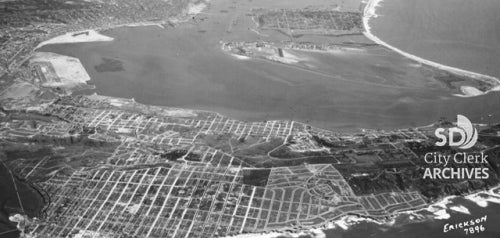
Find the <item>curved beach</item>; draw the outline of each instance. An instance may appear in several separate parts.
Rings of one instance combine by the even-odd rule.
[[[363,18],[363,25],[365,29],[364,35],[371,40],[408,58],[420,63],[453,73],[459,75],[468,77],[473,78],[477,80],[485,82],[492,85],[498,85],[487,92],[492,91],[499,91],[500,80],[496,77],[492,76],[469,71],[454,67],[442,64],[422,58],[404,51],[389,44],[373,34],[370,30],[371,30],[369,23],[370,19],[378,16],[376,13],[376,8],[380,6],[380,3],[384,0],[368,0],[364,9]],[[473,94],[467,93],[467,90],[462,90],[466,96],[473,96],[482,95],[477,93]]]

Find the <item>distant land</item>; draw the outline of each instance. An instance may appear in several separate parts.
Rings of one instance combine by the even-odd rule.
[[[288,232],[295,236],[322,236],[368,224],[388,227],[400,220],[412,220],[421,225],[428,221],[451,219],[450,210],[462,214],[472,213],[463,204],[472,202],[482,208],[500,202],[500,131],[499,116],[493,113],[499,107],[498,78],[440,64],[400,50],[370,32],[377,1],[264,1],[233,2],[228,0],[188,1],[125,0],[117,2],[83,1],[62,2],[50,0],[43,3],[36,1],[9,1],[0,3],[0,19],[11,24],[3,29],[0,83],[0,169],[4,194],[0,195],[0,233],[20,237],[275,237]],[[425,158],[430,154],[480,153],[485,160],[480,163],[449,162],[447,169],[465,171],[486,171],[486,178],[424,179],[426,171],[433,168]],[[436,129],[451,131],[461,125],[455,121],[459,113],[474,121],[467,126],[477,134],[477,142],[469,150],[437,145]],[[496,233],[490,225],[484,234]]]

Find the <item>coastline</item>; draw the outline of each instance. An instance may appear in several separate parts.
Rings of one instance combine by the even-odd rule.
[[[376,17],[375,9],[382,0],[369,0],[365,8],[365,13],[363,17],[363,23],[365,26],[366,31],[365,35],[373,41],[386,47],[406,57],[421,63],[435,67],[444,70],[462,75],[471,77],[476,79],[486,77],[490,77],[489,79],[500,82],[497,78],[443,65],[438,63],[426,60],[402,51],[384,42],[369,32],[368,21],[370,17]],[[328,222],[327,229],[336,228],[348,229],[353,225],[357,224],[364,221],[371,222],[382,225],[390,225],[394,224],[394,218],[389,219],[387,222],[381,222],[375,219],[371,218],[362,217],[354,215],[346,215],[339,219]],[[396,217],[402,214],[415,214],[420,211],[429,209],[434,206],[440,208],[433,214],[446,220],[446,209],[451,199],[456,198],[456,196],[449,196],[429,205],[428,207],[410,211],[400,212],[392,215]],[[52,40],[59,37],[56,37],[43,42],[33,50],[35,50],[44,45],[50,44],[73,43],[87,42],[108,41],[112,40],[97,38],[90,39],[87,41],[77,41],[69,39],[64,40],[63,38],[50,42]],[[271,232],[262,234],[262,236],[256,235],[252,233],[233,236],[232,237],[244,238],[249,237],[274,237],[281,236],[285,233]],[[500,185],[486,192],[486,191],[477,192],[463,197],[472,196],[470,200],[474,202],[477,195],[481,193],[495,194],[491,196],[499,197],[500,196],[492,191],[496,188],[500,188]],[[119,26],[113,26],[109,28],[128,26],[129,27],[155,25],[162,27],[161,23],[135,23]],[[307,232],[317,231],[318,228],[309,230],[306,229],[297,231],[301,233],[293,233],[293,237],[298,237]],[[500,86],[493,87],[493,89],[481,94],[472,94],[468,97],[483,95],[491,91],[500,91]],[[372,6],[371,12],[373,13],[371,16],[366,14],[368,6]],[[86,32],[85,31],[69,32],[61,36],[65,36],[81,32]],[[94,30],[87,30],[95,32],[100,35],[99,33]],[[317,237],[325,237],[324,236],[314,236]],[[237,55],[233,55],[234,57],[238,57]],[[195,110],[199,112],[203,110]],[[485,204],[483,200],[481,204]],[[455,95],[458,96],[465,96],[463,95]],[[372,39],[368,34],[372,36]],[[369,5],[371,3],[374,5]]]
[[[490,92],[495,92],[500,91],[500,85],[498,85],[485,92],[483,92],[474,87],[470,86],[461,86],[460,89],[461,90],[463,94],[453,94],[454,96],[466,98],[479,96],[484,95],[485,95]]]
[[[365,30],[363,34],[368,38],[376,43],[385,47],[405,57],[425,65],[430,66],[455,74],[462,76],[468,77],[484,82],[494,85],[497,85],[488,91],[482,92],[474,87],[468,86],[465,89],[461,88],[463,95],[454,94],[454,96],[465,97],[472,97],[477,96],[484,95],[492,91],[499,91],[500,79],[492,76],[469,71],[454,67],[442,64],[429,60],[420,57],[409,53],[404,51],[389,44],[373,34],[370,30],[371,30],[369,23],[370,19],[378,17],[376,13],[376,8],[379,7],[383,0],[367,0],[363,13],[363,19],[362,17],[363,25]],[[481,93],[476,92],[480,91]]]
[[[451,216],[448,211],[465,214],[470,214],[468,208],[462,205],[451,205],[453,199],[459,198],[459,196],[452,195],[441,198],[425,207],[419,209],[404,211],[388,216],[388,219],[382,221],[373,218],[356,215],[346,215],[334,220],[326,222],[328,224],[308,228],[285,232],[279,232],[278,230],[274,230],[266,232],[250,233],[231,236],[227,236],[224,238],[272,238],[283,237],[290,238],[301,237],[305,235],[313,235],[312,238],[321,238],[326,237],[324,230],[333,229],[337,229],[348,230],[353,226],[363,222],[386,226],[392,226],[396,224],[396,218],[404,214],[411,216],[411,220],[418,218],[422,219],[421,222],[431,219],[440,220],[448,220]],[[500,204],[500,194],[493,191],[497,188],[500,192],[500,184],[486,191],[477,191],[462,197],[480,207],[485,208],[491,203]],[[418,213],[426,211],[433,215],[424,215]],[[480,195],[485,195],[489,197],[485,198]]]
[[[209,6],[210,0],[205,0],[200,3],[196,4],[189,4],[187,9],[185,9],[183,13],[178,16],[163,20],[159,21],[145,21],[113,25],[88,29],[84,29],[80,30],[67,32],[61,35],[49,38],[39,43],[36,47],[32,49],[30,55],[37,50],[42,47],[46,45],[55,44],[76,43],[95,42],[106,42],[113,41],[114,38],[101,34],[100,32],[105,30],[117,28],[122,27],[131,27],[152,26],[156,26],[163,29],[165,28],[163,24],[173,24],[173,25],[186,22],[190,19],[186,16],[192,15],[196,15],[200,14]]]
[[[62,35],[60,35],[42,42],[37,45],[33,50],[34,51],[46,45],[57,44],[73,43],[96,42],[109,42],[114,40],[113,38],[101,34],[97,31],[93,29],[88,29],[90,30],[85,30],[72,32],[68,32]]]

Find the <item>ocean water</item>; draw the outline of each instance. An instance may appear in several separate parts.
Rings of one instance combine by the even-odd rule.
[[[97,94],[134,99],[139,103],[215,111],[240,120],[256,121],[277,119],[296,120],[326,129],[337,130],[356,130],[360,128],[387,129],[428,125],[443,117],[453,120],[457,114],[465,115],[474,122],[488,123],[500,120],[500,114],[494,113],[500,106],[500,93],[492,93],[482,97],[470,98],[458,98],[432,80],[412,61],[381,47],[373,47],[358,51],[348,51],[336,54],[293,52],[299,56],[307,59],[307,64],[312,65],[309,69],[260,60],[238,60],[222,51],[220,41],[257,41],[262,40],[279,42],[290,38],[281,33],[264,32],[269,36],[259,35],[250,29],[256,26],[248,15],[252,8],[303,8],[309,5],[325,5],[326,0],[308,1],[265,1],[261,0],[237,2],[228,0],[212,1],[211,6],[195,20],[175,28],[141,27],[124,27],[106,31],[102,33],[115,38],[114,42],[52,45],[39,49],[79,58],[91,77],[90,83],[95,85]],[[98,72],[95,67],[102,64],[104,58],[117,60],[123,63],[124,71]],[[340,40],[332,37],[322,37],[322,41]]]
[[[447,205],[447,212],[451,217],[447,219],[434,219],[432,214],[418,220],[410,219],[409,215],[403,215],[397,218],[395,223],[391,225],[380,225],[368,222],[362,222],[352,226],[347,231],[340,228],[325,230],[326,238],[366,238],[370,237],[375,238],[420,238],[424,237],[429,238],[454,238],[467,237],[490,238],[500,237],[500,212],[500,204],[495,203],[491,203],[486,207],[481,207],[471,201],[461,198],[451,199],[451,203]],[[487,215],[486,222],[481,223],[485,229],[483,232],[472,234],[466,234],[464,230],[460,229],[444,232],[444,226],[447,224],[455,224],[483,217]],[[453,206],[462,206],[466,208],[470,214],[455,211],[448,208]]]
[[[414,63],[382,48],[369,49],[364,52],[333,55],[303,52],[302,56],[310,58],[316,67],[313,71],[287,65],[259,60],[238,60],[220,50],[217,33],[200,33],[194,28],[161,29],[156,27],[115,28],[104,33],[115,38],[114,42],[46,46],[40,49],[79,58],[92,78],[90,82],[96,86],[95,92],[102,95],[135,99],[138,103],[215,111],[240,120],[256,121],[277,119],[296,120],[326,129],[337,130],[354,130],[360,128],[387,129],[428,125],[443,117],[453,120],[457,114],[464,114],[473,121],[488,123],[492,120],[500,121],[500,115],[487,116],[500,107],[500,93],[473,98],[460,98],[452,96],[450,92],[429,83],[419,69],[409,66]],[[94,68],[102,63],[104,57],[123,61],[123,71],[109,72],[99,72]]]
[[[421,87],[399,89],[378,85],[359,83],[357,79],[372,74],[371,82],[375,82],[386,75],[402,74],[387,65],[410,64],[394,54],[388,54],[379,49],[371,51],[362,56],[356,55],[328,56],[311,54],[307,56],[331,66],[330,70],[321,68],[322,72],[340,75],[348,80],[341,80],[309,73],[298,69],[261,61],[237,61],[219,50],[218,40],[255,40],[261,38],[246,30],[252,24],[243,16],[246,11],[237,8],[250,2],[242,2],[235,5],[227,3],[212,6],[208,13],[208,19],[188,27],[165,30],[151,27],[115,29],[104,33],[115,38],[115,42],[48,46],[41,49],[80,58],[92,78],[91,83],[97,86],[96,92],[103,95],[132,98],[141,103],[211,110],[243,120],[294,119],[329,129],[366,127],[371,128],[394,128],[425,125],[445,116],[451,119],[458,114],[464,114],[475,122],[499,122],[500,92],[474,98],[453,98],[443,90]],[[380,16],[370,22],[374,34],[393,45],[417,56],[448,65],[494,76],[500,77],[500,45],[499,0],[385,0],[377,12]],[[492,204],[485,209],[463,199],[456,199],[454,203],[468,207],[471,215],[452,212],[449,220],[428,220],[416,223],[401,219],[392,226],[382,226],[370,223],[361,223],[346,231],[339,229],[325,231],[328,238],[369,237],[466,237],[462,233],[452,232],[444,234],[442,230],[445,223],[454,223],[488,214],[487,231],[473,236],[478,237],[499,237],[500,205]],[[94,67],[102,63],[102,58],[113,58],[123,62],[125,71],[99,73]],[[382,61],[373,55],[386,55]],[[220,11],[229,9],[231,13],[224,15]],[[278,3],[283,1],[268,1],[279,7]],[[420,79],[416,76],[408,81]],[[294,1],[299,8],[303,6]]]
[[[393,46],[414,55],[443,64],[497,77],[500,77],[500,13],[500,1],[494,0],[383,0],[376,11],[378,17],[370,20],[370,24],[372,33]]]
[[[408,53],[443,64],[497,77],[500,77],[500,13],[500,1],[494,0],[420,0],[416,1],[406,0],[384,0],[376,10],[378,17],[370,20],[371,32],[384,41]],[[367,222],[362,222],[345,231],[339,228],[325,231],[327,238],[363,238],[367,237],[380,238],[404,238],[476,237],[487,238],[500,237],[500,204],[490,203],[488,207],[481,207],[471,201],[461,198],[452,199],[451,206],[458,205],[466,207],[471,214],[466,214],[449,210],[450,218],[442,220],[433,219],[430,217],[421,221],[410,220],[408,216],[400,216],[393,225],[379,225]],[[444,225],[459,223],[487,215],[487,222],[483,224],[486,230],[480,233],[466,235],[462,229],[447,232],[443,232]],[[498,110],[491,110],[490,114],[494,114]]]

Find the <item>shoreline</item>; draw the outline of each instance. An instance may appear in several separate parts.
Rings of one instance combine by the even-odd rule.
[[[35,47],[31,51],[29,55],[46,45],[57,44],[75,43],[96,42],[105,42],[114,41],[114,38],[101,34],[102,31],[123,27],[133,27],[152,26],[156,26],[160,28],[165,29],[164,24],[171,24],[175,25],[189,21],[189,16],[201,14],[205,9],[209,7],[210,0],[205,0],[200,3],[196,4],[189,4],[187,8],[179,16],[173,17],[167,19],[156,21],[144,21],[112,25],[79,30],[66,32],[66,33],[48,38],[41,42]],[[85,34],[89,37],[86,39],[71,39],[79,36]]]
[[[311,238],[321,238],[326,237],[325,230],[339,229],[346,230],[350,229],[353,226],[364,222],[371,223],[383,226],[394,226],[397,218],[404,214],[414,217],[409,219],[419,218],[423,220],[416,222],[424,222],[432,219],[439,220],[447,220],[452,216],[448,211],[465,214],[470,214],[468,208],[462,205],[452,205],[452,200],[461,197],[473,203],[477,206],[483,208],[487,208],[490,203],[500,204],[500,194],[493,191],[496,189],[500,189],[500,184],[499,184],[489,189],[482,191],[477,191],[467,195],[459,196],[451,195],[439,199],[425,207],[413,210],[398,212],[392,215],[388,215],[386,221],[359,215],[348,214],[337,219],[329,221],[325,224],[303,229],[298,228],[296,231],[287,231],[280,233],[279,230],[272,230],[265,232],[249,233],[230,236],[224,238],[268,238],[285,237],[290,238],[301,237],[302,235],[311,234],[316,235]],[[424,211],[431,213],[433,215],[429,215],[419,214],[419,213]],[[487,194],[488,198],[480,197]]]
[[[495,85],[491,89],[484,92],[478,93],[477,92],[473,93],[470,93],[472,86],[466,86],[469,88],[466,90],[461,90],[463,94],[461,95],[453,94],[454,96],[465,97],[472,97],[484,95],[490,92],[495,91],[499,91],[500,83],[500,79],[496,77],[466,70],[442,64],[429,60],[420,57],[409,53],[402,50],[393,46],[376,36],[371,32],[371,28],[369,24],[370,19],[378,17],[376,13],[376,8],[385,0],[368,0],[363,11],[363,15],[362,20],[365,31],[363,33],[365,36],[374,42],[391,50],[405,57],[415,61],[422,64],[440,69],[461,76],[469,77],[477,80]],[[480,90],[474,88],[475,90],[480,91]]]
[[[364,33],[369,39],[394,51],[406,57],[421,63],[435,67],[443,70],[462,75],[471,77],[475,79],[482,80],[475,77],[490,77],[489,79],[499,82],[498,78],[493,77],[459,69],[444,65],[421,58],[402,51],[384,42],[369,32],[368,22],[370,18],[376,16],[375,9],[382,0],[369,0],[365,8],[365,13],[363,17],[363,24],[365,25],[366,33]],[[394,217],[390,219],[386,222],[382,222],[377,219],[352,215],[345,215],[338,219],[327,222],[327,225],[320,225],[325,228],[320,230],[343,228],[341,229],[349,229],[350,227],[363,221],[375,223],[381,225],[393,225],[395,217],[405,214],[415,214],[420,211],[426,210],[433,206],[442,207],[438,210],[443,210],[446,212],[448,202],[457,196],[448,196],[430,204],[424,208],[408,211],[399,212],[393,215]],[[269,232],[271,233],[265,233],[266,236],[259,236],[258,233],[253,233],[237,235],[231,237],[275,237],[288,233]],[[102,40],[78,41],[61,42],[56,40],[55,43],[45,43],[59,37],[55,37],[41,43],[34,50],[45,45],[52,44],[91,42],[101,41]],[[145,23],[134,23],[130,24],[110,27],[110,28],[123,27],[148,26],[154,25],[162,27],[161,23],[153,23],[149,24]],[[462,197],[465,197],[476,195],[481,193],[492,194],[494,189],[500,187],[498,186],[489,190],[477,192]],[[296,233],[291,234],[304,234],[302,233],[320,229],[316,228],[314,229],[301,229]],[[85,32],[85,30],[81,31],[69,32],[60,36],[71,36],[76,33]],[[366,15],[370,5],[372,14],[373,15]],[[483,95],[491,91],[496,91],[492,89],[482,94],[471,96],[476,96]],[[87,30],[88,32],[92,31],[99,34],[98,30]],[[220,113],[212,111],[206,111],[220,115]],[[493,87],[498,91],[500,86]],[[199,112],[204,110],[195,110]],[[370,34],[373,38],[367,35]]]
[[[180,24],[189,21],[189,15],[185,13],[180,16],[167,19],[160,21],[146,21],[134,23],[121,24],[96,28],[92,29],[82,30],[71,32],[62,35],[79,33],[87,31],[95,31],[99,34],[104,34],[106,30],[118,28],[123,27],[131,27],[150,26],[155,27],[166,28],[166,24],[172,23],[173,24]],[[499,85],[486,92],[472,94],[468,94],[464,92],[455,94],[450,94],[450,96],[459,97],[472,97],[484,95],[491,91],[500,91],[500,85]],[[320,125],[315,126],[324,129],[332,130],[340,128],[341,131],[345,131],[350,132],[359,131],[359,128],[343,128],[343,126],[335,127],[327,127]],[[336,53],[338,54],[349,53],[350,49],[346,50],[342,49],[337,51],[325,51],[325,53]],[[250,58],[233,54],[230,54],[230,56],[237,60],[249,60]],[[396,127],[391,126],[382,128],[385,130],[399,129],[403,127],[400,126]],[[281,62],[277,60],[269,59],[272,61],[280,63],[288,64],[292,64],[297,62]],[[298,51],[313,52],[319,52],[321,51],[297,49]],[[369,2],[377,3],[383,1],[379,0],[369,0]],[[202,14],[205,9],[210,6],[203,4],[205,8],[202,12],[197,14]],[[363,16],[363,23],[368,22],[365,16]],[[364,11],[366,12],[368,8],[368,4],[367,4]],[[46,41],[49,41],[54,38],[51,38]],[[209,4],[209,1],[205,2]],[[206,109],[202,110],[210,111]],[[245,118],[240,120],[246,120]],[[37,47],[34,51],[36,52]],[[476,91],[474,90],[468,90],[471,91]],[[104,35],[103,35],[105,37],[109,37]],[[54,37],[57,38],[58,36]],[[374,128],[373,126],[370,127]]]
[[[51,38],[40,43],[32,50],[35,51],[47,45],[60,44],[74,43],[97,42],[109,42],[114,40],[114,38],[100,34],[97,30],[89,29],[90,30],[85,30],[72,32],[68,32],[64,34]]]

